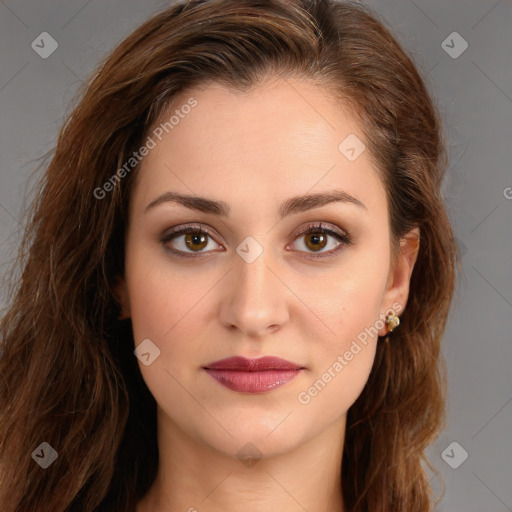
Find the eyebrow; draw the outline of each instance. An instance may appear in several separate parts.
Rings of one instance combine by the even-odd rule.
[[[279,207],[279,214],[281,218],[336,202],[340,202],[354,205],[362,209],[368,209],[360,200],[344,191],[340,190],[334,190],[328,192],[297,196],[288,199]],[[228,217],[230,212],[230,207],[225,201],[217,201],[198,196],[182,194],[170,191],[159,196],[145,207],[145,212],[161,204],[172,202],[182,205],[189,209],[205,213],[224,217]]]

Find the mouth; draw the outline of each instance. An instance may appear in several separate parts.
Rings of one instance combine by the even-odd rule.
[[[203,368],[211,377],[224,386],[236,392],[251,393],[264,393],[280,387],[284,385],[299,375],[305,368],[300,365],[280,358],[267,356],[256,359],[248,359],[243,357],[237,356],[210,363]]]

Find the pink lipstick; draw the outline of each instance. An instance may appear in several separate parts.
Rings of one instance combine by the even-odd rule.
[[[207,373],[221,384],[234,391],[249,393],[260,393],[272,390],[282,386],[297,376],[304,368],[300,365],[276,357],[266,356],[256,359],[249,359],[237,356],[210,363],[203,367]]]

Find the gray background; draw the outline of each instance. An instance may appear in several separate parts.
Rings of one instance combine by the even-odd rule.
[[[442,188],[463,256],[464,275],[458,286],[452,315],[443,341],[449,376],[448,427],[426,453],[445,479],[446,493],[437,510],[444,512],[503,512],[512,510],[512,382],[510,369],[512,365],[512,265],[512,175],[509,156],[512,130],[512,0],[486,1],[367,0],[392,27],[395,33],[413,55],[442,111],[448,140],[450,169]],[[124,0],[54,0],[43,2],[32,0],[0,0],[0,276],[5,276],[9,260],[14,256],[23,224],[23,209],[30,197],[26,190],[39,158],[53,146],[65,115],[70,111],[77,88],[101,58],[151,14],[166,7],[169,2]],[[48,32],[58,43],[57,51],[44,60],[30,45],[43,32]],[[457,31],[469,46],[457,59],[445,52],[461,52],[463,40],[447,36]],[[439,493],[439,480],[433,475],[434,486]],[[468,458],[460,465],[466,451]]]

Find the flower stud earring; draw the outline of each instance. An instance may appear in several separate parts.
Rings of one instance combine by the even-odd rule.
[[[389,330],[389,332],[392,332],[400,323],[400,318],[396,315],[392,313],[391,313],[386,316],[386,320],[385,321],[387,326]]]

